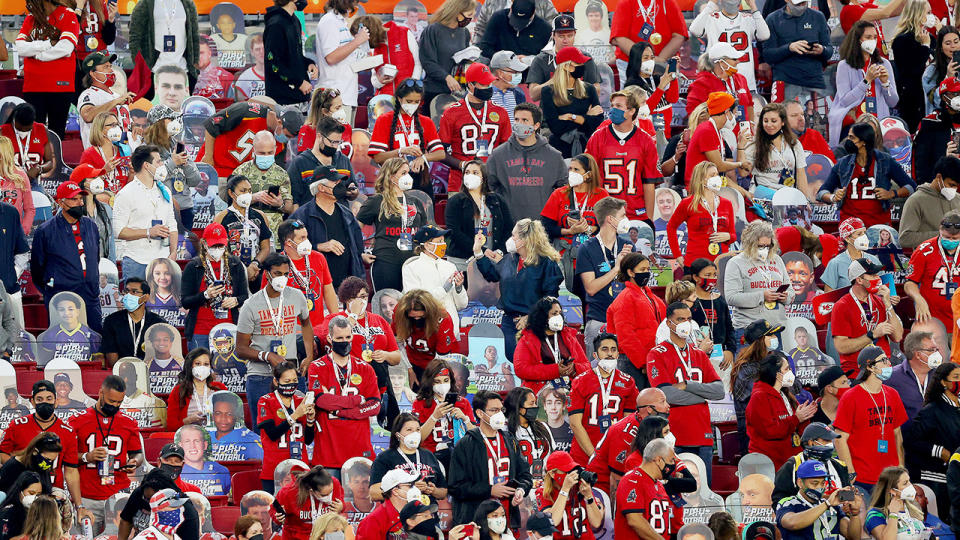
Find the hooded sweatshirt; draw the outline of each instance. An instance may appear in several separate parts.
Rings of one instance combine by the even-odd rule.
[[[786,13],[786,9],[782,8],[770,14],[766,20],[772,36],[762,44],[763,60],[772,66],[774,81],[781,81],[790,84],[820,89],[824,87],[823,70],[833,53],[830,37],[830,30],[822,13],[814,9],[807,8],[798,16],[793,16]],[[822,54],[818,56],[809,54],[801,55],[789,50],[789,45],[798,40],[805,40],[810,43],[819,43],[823,48]]]
[[[493,149],[487,164],[489,168],[488,184],[491,190],[501,195],[508,205],[512,216],[515,221],[525,218],[538,219],[550,195],[557,188],[567,184],[568,172],[561,153],[550,145],[546,139],[538,135],[536,143],[530,146],[521,145],[516,136],[512,136],[503,144]]]
[[[272,6],[266,10],[264,34],[265,62],[265,82],[266,94],[282,105],[305,102],[310,99],[310,94],[304,94],[299,88],[303,81],[307,79],[307,63],[303,55],[300,38],[302,30],[299,20],[280,7]]]
[[[755,320],[764,319],[775,325],[783,325],[787,321],[784,305],[792,302],[795,295],[794,289],[789,286],[786,291],[788,296],[786,303],[776,303],[773,309],[766,307],[764,299],[764,290],[775,290],[785,284],[791,283],[781,256],[776,255],[766,263],[749,257],[742,252],[728,260],[724,276],[723,293],[731,310],[734,329],[744,329]]]
[[[916,248],[919,244],[931,238],[938,236],[940,221],[945,214],[952,210],[960,210],[960,197],[954,196],[953,200],[948,201],[943,195],[928,182],[919,186],[915,193],[911,194],[906,200],[903,207],[899,228],[901,247],[911,249]]]

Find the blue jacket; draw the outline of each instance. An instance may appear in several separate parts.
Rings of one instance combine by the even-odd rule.
[[[29,252],[29,247],[21,225],[20,214],[14,206],[6,203],[0,203],[0,245],[0,256],[4,261],[0,266],[0,279],[7,293],[12,294],[20,291],[14,263],[14,256],[20,254]]]
[[[917,415],[923,405],[924,397],[920,390],[918,383],[918,378],[910,366],[909,361],[905,361],[894,368],[890,378],[884,384],[896,390],[899,394],[908,417],[908,421],[902,426],[902,431],[905,431],[912,421]],[[932,371],[928,376],[932,381]]]
[[[43,223],[36,229],[33,241],[31,255],[31,273],[33,282],[47,301],[58,292],[71,291],[80,295],[88,305],[93,304],[99,305],[99,233],[93,220],[87,217],[81,218],[79,222],[81,239],[83,243],[86,266],[85,277],[81,263],[78,247],[75,241],[71,227],[60,212],[53,218]]]
[[[499,282],[500,298],[498,305],[509,318],[528,314],[532,305],[545,296],[558,296],[559,287],[564,278],[559,264],[542,256],[536,266],[525,266],[518,272],[519,255],[515,253],[508,253],[496,264],[485,255],[476,260],[476,267],[487,281]]]
[[[895,182],[896,186],[907,188],[912,194],[918,186],[914,181],[894,159],[888,153],[874,150],[876,187],[887,190],[891,190],[891,184]],[[827,180],[821,187],[817,194],[817,200],[820,200],[823,194],[832,194],[837,188],[846,188],[851,179],[855,163],[856,156],[851,154],[841,158],[832,169]],[[890,200],[881,201],[883,208],[888,209],[890,205]],[[846,201],[846,196],[837,205],[839,209]]]
[[[830,31],[823,14],[819,10],[807,8],[800,16],[791,16],[782,8],[768,15],[766,22],[770,30],[770,38],[762,43],[762,52],[763,60],[771,65],[774,81],[782,81],[789,84],[821,89],[825,87],[823,70],[833,53],[830,37]],[[799,40],[805,40],[809,43],[818,43],[823,46],[823,52],[820,56],[808,55],[800,55],[790,50],[788,45]]]
[[[363,238],[360,224],[349,208],[342,204],[336,203],[339,208],[344,219],[344,227],[350,234],[350,239],[338,239],[351,254],[350,275],[365,279],[365,269],[361,258],[364,248]],[[299,219],[304,223],[307,229],[309,239],[314,246],[329,240],[325,224],[321,216],[321,210],[314,200],[301,205],[290,217],[290,219]],[[340,283],[334,283],[335,288]]]

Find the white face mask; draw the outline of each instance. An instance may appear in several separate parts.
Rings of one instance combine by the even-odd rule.
[[[25,508],[29,508],[33,503],[36,500],[37,496],[35,495],[27,495],[22,498],[22,503]]]
[[[855,239],[853,242],[853,246],[858,250],[863,251],[869,248],[869,240],[866,234],[863,234]]]
[[[123,132],[119,126],[115,126],[110,128],[107,132],[107,136],[110,141],[114,143],[120,142],[122,140]]]
[[[926,363],[930,369],[935,369],[941,365],[943,361],[942,355],[939,351],[935,351],[928,356]]]
[[[506,517],[497,517],[493,518],[488,518],[487,523],[491,531],[498,535],[503,534],[506,529]]]
[[[941,194],[947,201],[952,201],[956,197],[958,190],[955,188],[944,187],[939,190]]]
[[[342,107],[335,112],[331,113],[331,117],[336,120],[342,124],[346,124],[348,119],[347,118],[347,113],[346,108]]]
[[[309,254],[312,250],[312,245],[309,239],[305,239],[296,246],[297,252],[300,255],[305,256]]]
[[[31,135],[32,131],[22,131],[14,129],[15,133],[18,137],[22,139],[27,137]]]
[[[772,336],[769,344],[766,348],[771,351],[776,350],[779,348],[779,340],[776,336]]]
[[[612,373],[616,369],[618,360],[616,358],[612,359],[604,359],[598,360],[598,367],[605,372]]]
[[[617,227],[617,234],[628,234],[630,227],[630,222],[628,218],[624,217],[618,222]]]
[[[218,260],[222,259],[225,252],[225,247],[217,247],[213,248],[208,248],[208,252],[211,259]]]
[[[678,337],[680,337],[685,340],[691,335],[693,322],[691,321],[684,321],[676,325],[674,331]]]
[[[871,39],[869,40],[865,40],[861,41],[861,49],[869,55],[872,55],[876,48],[877,44],[877,39]]]
[[[766,260],[768,257],[771,248],[765,247],[761,248],[758,248],[757,253],[758,257],[762,260]]]
[[[676,439],[675,435],[671,432],[666,434],[663,438],[668,444],[670,447],[674,447],[676,443]]]
[[[788,371],[782,375],[781,380],[782,387],[788,387],[788,388],[793,386],[795,382],[795,376],[792,371]]]
[[[415,486],[411,486],[408,490],[406,494],[406,498],[407,502],[420,501],[422,496],[421,490]]]
[[[412,188],[414,183],[413,178],[409,174],[405,174],[399,178],[397,184],[400,190],[406,191]]]
[[[182,132],[183,128],[183,123],[181,118],[177,118],[170,121],[167,126],[168,135],[171,137],[177,137]]]
[[[512,236],[506,240],[505,245],[506,249],[508,253],[517,253],[517,247],[516,242]]]
[[[706,184],[707,189],[718,193],[723,186],[724,181],[722,177],[718,176],[714,176],[707,179]]]
[[[252,193],[244,193],[237,196],[236,200],[238,205],[243,208],[248,208],[252,202]]]
[[[282,292],[287,285],[288,278],[285,274],[280,276],[276,276],[271,279],[271,285],[275,291]]]
[[[501,411],[491,416],[489,420],[489,424],[491,428],[498,431],[504,429],[506,426],[506,419],[505,414]]]
[[[731,130],[731,131],[735,128],[736,124],[736,117],[734,116],[728,116],[723,127],[724,129]]]
[[[154,173],[154,180],[159,183],[163,183],[167,178],[168,172],[164,164],[157,167]]]
[[[196,379],[201,380],[205,380],[210,375],[211,371],[211,366],[201,366],[194,366],[192,369],[192,374]]]
[[[482,178],[478,175],[470,174],[465,174],[463,177],[463,181],[464,185],[468,190],[472,190],[477,189],[481,186],[482,182]]]
[[[444,396],[450,392],[451,384],[449,383],[440,383],[434,385],[433,390],[435,395],[440,396]]]
[[[420,106],[420,103],[402,103],[401,107],[404,113],[408,115],[413,116],[418,110]]]
[[[90,192],[95,195],[97,194],[104,193],[105,185],[103,180],[99,178],[95,178],[89,181],[88,187]]]
[[[937,22],[939,22],[936,16],[932,13],[928,13],[925,19],[924,23],[924,27],[928,28],[932,28],[936,26]]]
[[[954,110],[955,111],[960,111],[960,96],[955,96],[950,100],[949,104],[950,108]]]
[[[645,75],[650,75],[653,73],[655,66],[655,62],[654,58],[649,60],[643,61],[642,60],[640,68],[641,73]]]
[[[561,313],[557,315],[551,316],[548,320],[548,329],[554,332],[559,332],[563,329],[564,325],[564,319]]]
[[[418,448],[420,444],[421,440],[421,435],[418,430],[403,437],[403,443],[406,447],[414,449]]]
[[[915,501],[917,492],[915,486],[911,484],[900,491],[900,499],[907,501]]]
[[[568,176],[568,182],[570,187],[576,187],[584,183],[585,179],[581,174],[574,171],[569,171]]]
[[[319,496],[319,501],[328,504],[333,502],[333,493],[331,492],[330,494],[324,495]]]

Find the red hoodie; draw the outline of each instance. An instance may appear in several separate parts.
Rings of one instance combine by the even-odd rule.
[[[522,384],[537,393],[551,381],[561,377],[559,365],[555,363],[551,364],[543,363],[543,354],[551,355],[549,351],[543,351],[544,347],[542,341],[528,328],[522,332],[514,354],[514,367],[516,375],[522,380]],[[569,377],[570,382],[578,375],[592,369],[583,348],[579,343],[576,336],[576,331],[570,327],[564,327],[560,334],[561,352],[565,347],[568,353],[560,355],[572,358],[575,366],[575,374]]]
[[[748,110],[753,107],[753,100],[745,76],[735,73],[727,81],[733,80],[733,93],[726,83],[710,71],[699,72],[696,79],[689,87],[686,108],[688,116],[700,104],[707,101],[709,94],[713,92],[729,92],[736,98],[738,105],[744,107]]]

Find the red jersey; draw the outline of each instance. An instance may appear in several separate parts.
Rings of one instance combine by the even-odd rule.
[[[377,118],[367,155],[374,156],[380,153],[398,149],[408,146],[419,146],[424,153],[430,153],[444,149],[435,127],[430,117],[420,114],[416,115],[420,130],[418,131],[412,116],[401,114],[394,125],[394,111],[389,111]],[[393,132],[391,136],[391,127]]]
[[[73,44],[74,50],[68,55],[55,60],[42,61],[32,56],[23,58],[24,81],[23,92],[44,92],[73,93],[75,89],[75,76],[77,64],[77,47],[80,30],[78,19],[75,13],[62,5],[58,5],[46,20],[59,32],[59,37],[52,40],[54,45],[60,40],[67,40]],[[16,38],[17,42],[38,41],[49,39],[41,36],[35,26],[33,14],[28,14]]]
[[[106,3],[102,0],[97,7],[98,2],[88,2],[84,9],[80,23],[80,35],[78,47],[82,50],[81,56],[84,57],[91,52],[96,51],[103,51],[107,49],[107,44],[102,33],[104,24],[107,22],[106,14],[101,12]]]
[[[365,346],[372,347],[372,351],[384,351],[388,352],[397,351],[398,347],[393,330],[389,323],[381,316],[367,311],[362,319],[353,327],[353,344],[350,355],[363,359]],[[328,345],[327,335],[330,320],[337,316],[343,316],[349,318],[349,314],[345,311],[328,314],[320,324],[314,324],[314,334],[320,341],[322,345]]]
[[[30,414],[11,421],[0,442],[0,452],[11,455],[24,450],[31,441],[39,434],[46,431],[59,436],[63,449],[54,464],[54,475],[52,479],[54,487],[64,487],[63,466],[78,467],[77,435],[73,428],[58,417],[54,421],[47,429],[41,428],[34,415]]]
[[[497,146],[508,140],[512,133],[508,113],[504,108],[488,101],[478,108],[468,104],[465,97],[444,111],[440,123],[439,135],[441,140],[450,147],[448,154],[460,160],[471,160],[477,158],[478,150],[481,146],[486,146],[486,156]],[[448,193],[454,193],[460,190],[463,172],[456,168],[450,168]],[[486,162],[487,156],[479,158]]]
[[[903,403],[897,391],[890,387],[883,385],[877,394],[871,394],[860,384],[846,392],[840,400],[833,426],[838,430],[849,434],[848,442],[853,468],[857,473],[857,480],[869,484],[876,483],[882,470],[889,466],[898,466],[899,462],[895,430],[904,424],[908,419]]]
[[[647,371],[651,387],[655,387],[682,382],[693,382],[707,384],[720,380],[707,354],[696,347],[688,345],[683,353],[671,342],[663,342],[650,350],[647,359]],[[671,407],[669,423],[671,431],[676,436],[676,446],[703,446],[712,445],[712,429],[708,404],[704,402],[699,404],[684,406],[675,405]]]
[[[874,172],[876,164],[875,160],[871,163],[868,175],[861,166],[855,163],[850,180],[845,190],[843,205],[839,209],[839,222],[851,217],[861,218],[866,227],[879,224],[888,224],[890,220],[890,211],[883,208],[882,202],[877,198],[876,191],[877,186]]]
[[[316,128],[308,124],[304,124],[298,133],[297,140],[297,154],[301,153],[312,148],[316,139]],[[342,124],[345,129],[343,135],[343,141],[340,146],[341,153],[352,159],[353,152],[352,139],[352,127],[348,124]]]
[[[369,417],[378,413],[381,397],[376,375],[372,367],[356,357],[351,357],[346,369],[340,369],[329,355],[312,362],[308,369],[308,391],[316,392],[317,415],[318,432],[312,465],[322,465],[328,468],[340,468],[349,458],[357,457],[374,458],[371,437]],[[346,404],[344,398],[351,398]],[[325,402],[332,403],[329,408]]]
[[[234,104],[217,113],[206,121],[205,126],[206,132],[215,137],[213,162],[219,176],[228,177],[239,165],[253,158],[253,141],[256,133],[263,130],[271,131],[267,126],[267,118],[270,108],[256,102],[248,101]],[[277,154],[282,152],[283,145],[277,143]]]
[[[398,540],[406,537],[399,515],[399,511],[391,501],[387,500],[378,504],[374,510],[358,523],[355,540]]]
[[[303,504],[298,503],[299,493],[299,486],[297,482],[290,482],[277,493],[276,500],[284,510],[285,516],[282,533],[283,540],[296,540],[309,538],[313,523],[319,516],[333,511],[331,504],[315,499],[311,494]],[[334,476],[333,483],[332,499],[344,503],[344,491],[340,482]]]
[[[601,439],[595,446],[595,451],[586,468],[598,474],[598,487],[604,488],[600,485],[605,477],[607,484],[603,485],[607,487],[611,470],[622,477],[628,469],[626,463],[632,444],[635,439],[641,419],[635,414],[629,414],[614,424],[610,429],[606,431]]]
[[[421,447],[435,453],[439,450],[452,449],[454,436],[453,415],[445,415],[438,419],[430,436],[421,442]],[[422,425],[432,415],[437,406],[437,400],[432,400],[429,405],[423,399],[416,399],[412,406],[412,413],[417,415]],[[468,400],[461,396],[454,406],[459,409],[469,418],[473,418],[473,410]]]
[[[104,500],[130,486],[130,481],[126,473],[120,470],[133,455],[142,452],[141,440],[137,423],[121,411],[110,418],[104,416],[91,407],[79,415],[71,418],[70,423],[76,434],[78,451],[82,453],[90,452],[99,447],[105,447],[113,458],[116,469],[113,476],[115,482],[111,485],[103,485],[98,470],[98,462],[82,464],[79,471],[83,497],[96,500]]]
[[[452,321],[450,317],[445,317],[440,320],[438,330],[429,337],[425,335],[425,329],[414,327],[411,336],[406,339],[405,346],[406,355],[411,364],[420,368],[424,368],[437,356],[457,352],[459,347]],[[394,333],[397,330],[394,325]]]
[[[835,303],[831,315],[831,328],[833,337],[842,336],[852,338],[857,338],[865,336],[868,330],[872,330],[880,323],[887,321],[886,309],[881,298],[876,295],[869,295],[867,305],[863,304],[851,294],[846,294]],[[858,371],[858,360],[859,350],[849,354],[840,354],[840,360],[841,368],[845,371]],[[877,340],[875,344],[881,347],[889,357],[891,353],[890,345],[886,335]]]
[[[592,444],[596,446],[613,424],[623,418],[628,413],[635,411],[638,391],[632,378],[617,369],[608,379],[601,379],[599,368],[579,375],[572,381],[568,414],[582,414],[581,422]],[[575,462],[585,466],[590,458],[575,439],[570,452]]]
[[[121,156],[119,151],[115,153],[114,157],[119,158],[118,164],[112,172],[102,176],[105,182],[105,189],[113,193],[117,193],[128,184],[132,174],[131,156]],[[102,150],[96,146],[89,146],[82,152],[80,163],[87,163],[95,168],[100,169],[104,168],[106,163]]]
[[[555,221],[561,229],[568,227],[568,219],[571,211],[576,210],[592,226],[599,227],[593,208],[598,201],[609,195],[607,191],[601,188],[591,193],[578,193],[574,191],[571,198],[570,187],[564,186],[553,191],[546,202],[540,216]],[[572,241],[572,237],[564,236],[563,240],[569,245]],[[590,236],[585,234],[584,238]]]
[[[693,169],[698,164],[704,161],[707,161],[706,152],[711,151],[719,151],[722,156],[724,152],[724,145],[718,129],[711,119],[700,124],[694,131],[688,144],[684,175],[685,185],[689,191],[689,184]]]
[[[652,137],[643,131],[635,128],[630,136],[622,140],[615,134],[611,123],[605,122],[592,134],[587,143],[586,150],[597,162],[603,178],[603,186],[610,195],[625,201],[627,205],[627,218],[632,219],[648,219],[644,198],[643,184],[660,182],[663,176],[658,163],[658,155],[655,143]]]
[[[306,416],[293,423],[288,431],[275,441],[268,436],[265,430],[260,429],[260,436],[263,449],[263,460],[260,478],[264,480],[273,480],[274,470],[279,463],[290,458],[305,460],[307,455],[303,452],[304,438],[304,430],[309,429],[306,424]],[[287,418],[294,412],[304,398],[296,396],[292,397],[291,408],[286,408],[279,399],[274,391],[261,397],[258,403],[257,422],[272,421],[279,424],[287,422]]]
[[[560,523],[555,526],[560,531],[553,535],[554,540],[571,540],[576,539],[591,540],[595,538],[590,524],[588,520],[587,505],[578,490],[576,493],[571,493],[564,508],[564,513]],[[548,512],[555,502],[555,498],[545,496],[542,486],[537,488],[535,494],[537,507],[542,511]],[[598,504],[596,499],[593,504]]]
[[[670,500],[662,484],[652,478],[638,466],[623,477],[618,485],[616,496],[616,513],[614,521],[614,537],[618,540],[636,540],[640,538],[627,522],[626,515],[632,513],[640,513],[657,533],[663,535],[665,540],[670,540]]]
[[[48,137],[46,127],[40,122],[34,122],[31,133],[26,137],[22,138],[15,133],[12,123],[7,123],[0,125],[0,134],[9,138],[12,142],[14,153],[14,160],[17,165],[25,170],[42,164],[44,160],[45,149],[48,143]]]
[[[917,284],[921,295],[927,302],[931,313],[943,323],[945,328],[953,328],[953,314],[951,304],[951,300],[960,283],[960,249],[951,256],[945,252],[939,243],[938,236],[918,244],[910,258],[910,266],[911,270],[906,279]]]
[[[288,275],[288,284],[304,293],[310,313],[310,321],[312,326],[322,324],[324,320],[324,302],[323,291],[326,285],[332,285],[332,279],[327,261],[323,255],[316,251],[311,251],[308,255],[296,260],[290,258],[291,263]],[[266,286],[266,272],[262,277],[262,286]]]
[[[711,261],[721,254],[728,252],[730,244],[736,241],[736,235],[734,211],[731,202],[724,197],[715,196],[718,202],[716,214],[712,214],[701,203],[694,209],[690,206],[692,201],[691,197],[684,198],[677,207],[670,219],[667,226],[667,235],[672,253],[672,258],[683,256],[685,261],[693,261],[699,258],[706,258]],[[726,232],[730,234],[730,241],[718,243],[720,250],[717,254],[711,254],[709,250],[710,243],[709,236],[715,232]],[[676,230],[684,223],[687,227],[687,237],[686,252],[681,251]],[[710,192],[706,190],[705,195],[710,196]]]
[[[679,34],[687,38],[688,34],[687,26],[680,8],[675,0],[623,0],[617,3],[611,25],[610,34],[611,41],[617,37],[624,37],[635,42],[641,40],[640,33],[648,20],[653,27],[651,35],[658,34],[662,38],[657,44],[653,45],[654,53],[658,55],[672,38],[673,34]],[[628,57],[619,48],[615,46],[617,59],[627,61]],[[653,42],[648,38],[643,41]]]

